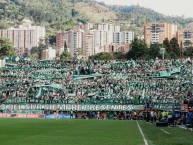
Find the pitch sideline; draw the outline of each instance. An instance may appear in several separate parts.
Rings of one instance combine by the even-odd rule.
[[[165,129],[159,129],[162,131],[167,134],[171,134],[170,133],[164,130]]]
[[[139,129],[144,141],[145,145],[149,145],[146,139],[140,126],[138,122],[139,121],[136,121]]]

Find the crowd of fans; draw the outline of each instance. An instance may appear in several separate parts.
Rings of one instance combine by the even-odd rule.
[[[148,101],[150,101],[154,104],[159,103],[182,103],[182,101],[191,99],[190,91],[192,88],[192,62],[190,59],[168,60],[163,61],[158,59],[146,61],[145,60],[115,61],[66,61],[62,62],[48,61],[41,61],[37,62],[29,61],[21,61],[7,60],[5,66],[1,69],[0,88],[0,101],[6,103],[28,102],[51,103],[82,104],[144,104]]]
[[[119,112],[102,112],[75,112],[71,113],[74,118],[92,118],[104,120],[109,119],[134,120],[143,119],[148,122],[152,122],[156,121],[169,123],[170,125],[185,124],[189,123],[193,125],[193,116],[191,112],[185,113],[176,112],[174,107],[169,111],[156,110],[155,106],[160,104],[165,105],[181,107],[182,104],[186,105],[192,108],[193,104],[192,78],[193,71],[192,66],[193,66],[191,59],[165,60],[164,61],[157,58],[154,60],[147,60],[111,61],[65,61],[61,62],[53,61],[41,61],[35,62],[28,59],[23,59],[17,60],[13,57],[7,59],[4,67],[0,69],[0,103],[41,103],[50,104],[54,103],[67,104],[111,104],[126,105],[130,104],[135,105],[143,105],[145,109],[141,111]]]

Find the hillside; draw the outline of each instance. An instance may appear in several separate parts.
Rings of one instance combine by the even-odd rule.
[[[69,3],[66,2],[62,0],[4,0],[7,1],[2,4],[3,3],[0,3],[1,7],[0,8],[2,12],[0,14],[1,22],[6,22],[8,26],[9,25],[20,23],[23,18],[28,18],[32,20],[35,24],[49,26],[49,27],[53,27],[55,29],[60,29],[65,25],[66,25],[73,22],[69,21],[72,19],[71,14],[71,12],[69,8]]]
[[[134,5],[130,6],[110,6],[103,3],[95,2],[92,0],[0,0],[0,29],[6,28],[20,23],[24,18],[28,18],[34,22],[34,24],[46,26],[47,30],[50,32],[54,32],[58,30],[66,30],[72,28],[72,26],[80,22],[84,23],[89,22],[97,23],[104,22],[117,22],[121,23],[121,30],[130,30],[134,31],[138,35],[143,35],[143,25],[148,22],[157,21],[171,22],[176,24],[180,27],[183,27],[189,23],[193,22],[193,18],[175,17],[166,16],[150,9]]]
[[[47,28],[51,28],[55,30],[65,29],[69,29],[75,24],[80,22],[84,23],[89,22],[98,23],[104,21],[108,21],[113,20],[117,18],[115,13],[105,6],[101,5],[97,3],[93,3],[87,0],[88,1],[81,0],[77,1],[73,0],[0,0],[0,29],[8,27],[20,23],[22,19],[27,18],[31,19],[35,24],[47,26]]]
[[[142,25],[147,22],[158,21],[164,21],[177,24],[177,25],[185,27],[183,26],[193,21],[193,18],[185,18],[182,16],[167,16],[150,9],[138,6],[130,6],[122,7],[118,7],[118,11],[116,12],[120,12],[123,15],[127,15],[125,16],[129,19],[134,19],[138,25]],[[141,17],[141,22],[140,20]]]
[[[182,16],[177,16],[173,17],[164,15],[153,10],[139,6],[140,5],[134,5],[130,6],[109,6],[112,10],[119,14],[118,17],[119,21],[124,22],[130,27],[130,29],[134,30],[135,31],[139,34],[142,34],[144,24],[148,22],[168,22],[172,23],[177,24],[179,28],[181,28],[185,27],[188,23],[193,22],[193,18],[185,18]]]
[[[90,22],[97,23],[104,21],[109,21],[118,19],[117,18],[117,17],[116,13],[112,11],[108,7],[98,4],[100,3],[91,2],[87,3],[83,2],[81,2],[77,3],[74,7],[74,9],[78,11],[80,17],[81,16],[85,16]]]

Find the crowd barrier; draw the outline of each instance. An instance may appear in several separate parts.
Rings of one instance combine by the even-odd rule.
[[[45,114],[47,115],[43,114],[13,114],[1,113],[0,116],[0,118],[35,118],[33,119],[38,118],[52,119],[56,119],[57,118],[56,114]],[[69,114],[59,114],[58,118],[61,119],[71,119],[71,115]]]
[[[69,114],[59,114],[58,117],[60,119],[71,119],[71,115]],[[46,117],[44,118],[49,119],[56,119],[57,118],[56,114],[48,114],[44,116]]]
[[[2,114],[4,113],[0,114],[0,118],[37,118],[35,119],[40,118],[45,118],[45,115],[43,114]]]

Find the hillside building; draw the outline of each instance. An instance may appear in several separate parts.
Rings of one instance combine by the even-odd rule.
[[[144,38],[145,42],[149,45],[153,43],[163,43],[163,40],[167,38],[170,40],[174,37],[176,37],[177,31],[177,25],[169,23],[166,23],[157,22],[153,23],[149,23],[145,24],[144,29]]]
[[[56,35],[56,48],[58,51],[63,48],[65,43],[67,44],[67,48],[69,49],[72,56],[79,55],[81,54],[83,59],[88,59],[89,56],[96,55],[97,53],[104,52],[114,52],[118,51],[123,50],[123,52],[128,52],[125,50],[128,50],[128,46],[134,38],[134,33],[132,32],[120,32],[120,26],[115,24],[97,24],[95,27],[93,24],[89,23],[87,24],[81,24],[74,26],[71,30],[63,32],[58,32]],[[114,49],[116,51],[111,51],[112,46],[113,46],[117,49]],[[118,49],[119,48],[125,48],[123,49]]]
[[[187,48],[193,46],[193,23],[189,23],[185,28],[178,31],[178,33],[177,37],[179,45],[183,48]]]
[[[26,26],[20,25],[21,26],[13,27],[6,29],[0,30],[0,37],[2,37],[9,38],[10,40],[13,44],[15,50],[18,56],[23,56],[24,53],[29,54],[32,47],[38,47],[41,39],[44,40],[45,38],[45,27],[36,26],[32,26],[30,25]]]

